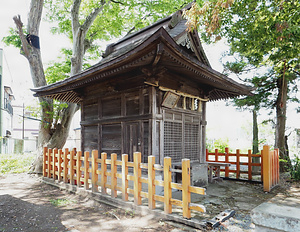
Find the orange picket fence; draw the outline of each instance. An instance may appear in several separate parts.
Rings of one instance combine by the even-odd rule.
[[[230,153],[229,148],[225,148],[225,153],[219,153],[217,148],[212,154],[206,150],[206,161],[211,162],[226,163],[231,165],[220,170],[222,177],[226,178],[239,180],[260,181],[262,182],[264,187],[264,191],[269,192],[272,187],[276,186],[279,182],[279,150],[275,149],[271,151],[269,146],[266,144],[260,154],[252,154],[252,150],[248,150],[248,154],[242,154],[238,148],[235,153]],[[259,179],[253,179],[253,173],[257,178],[257,175]],[[254,167],[258,167],[257,170],[253,171]]]
[[[128,195],[131,194],[134,198],[134,204],[138,205],[142,205],[142,198],[148,198],[148,206],[151,210],[156,208],[156,201],[164,202],[164,212],[168,214],[172,213],[172,204],[182,208],[183,218],[191,219],[191,210],[195,210],[201,212],[205,212],[205,207],[191,202],[191,193],[205,195],[205,188],[190,186],[190,159],[182,159],[182,169],[173,169],[170,157],[164,157],[164,166],[156,165],[154,156],[148,156],[148,163],[141,163],[141,153],[137,152],[134,153],[134,162],[129,162],[127,153],[122,155],[122,160],[117,160],[117,154],[111,154],[111,159],[107,159],[107,153],[101,153],[101,158],[98,158],[98,150],[93,150],[90,158],[90,153],[85,151],[83,156],[81,151],[74,150],[69,151],[68,149],[62,150],[44,148],[43,159],[43,176],[74,185],[95,192],[100,192],[107,195],[107,189],[110,189],[111,198],[116,198],[119,190],[124,201],[128,201]],[[180,172],[182,175],[182,184],[172,182],[172,172]],[[177,189],[182,191],[182,200],[172,199],[172,189]],[[155,186],[160,186],[164,188],[164,195],[155,195]],[[155,180],[155,171],[163,171],[163,180]],[[148,178],[142,176],[142,169],[148,170]],[[142,190],[142,183],[147,185],[146,192]],[[129,187],[128,181],[133,181],[133,189]],[[129,168],[133,168],[133,175],[129,175]],[[118,166],[122,168],[118,173]],[[121,184],[118,183],[117,179],[120,179]]]

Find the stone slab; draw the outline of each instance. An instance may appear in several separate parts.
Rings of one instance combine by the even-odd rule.
[[[266,202],[258,206],[252,210],[251,215],[252,220],[255,225],[257,231],[261,231],[261,228],[265,228],[267,232],[268,231],[288,231],[292,232],[295,231],[300,232],[300,208],[293,207]]]

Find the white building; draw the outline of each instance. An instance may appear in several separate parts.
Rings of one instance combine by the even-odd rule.
[[[12,139],[13,123],[13,114],[12,101],[15,100],[14,97],[12,90],[10,86],[11,84],[9,80],[7,80],[3,74],[3,51],[0,47],[0,109],[1,107],[0,116],[0,152],[3,153],[11,153],[13,152],[14,144]]]

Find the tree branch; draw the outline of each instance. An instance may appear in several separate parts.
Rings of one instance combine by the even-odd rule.
[[[72,23],[73,37],[76,33],[76,32],[80,26],[79,17],[79,10],[81,2],[81,0],[74,0],[71,11]]]
[[[24,36],[23,29],[23,23],[22,23],[20,15],[16,16],[14,16],[13,19],[16,25],[20,39],[21,39],[22,47],[22,48],[24,52],[25,57],[29,58],[29,51],[28,47],[29,45],[25,35]]]
[[[82,26],[83,32],[86,33],[90,27],[91,26],[98,15],[104,8],[104,6],[110,4],[111,1],[105,2],[106,1],[102,1],[100,7],[94,9],[94,11],[93,11],[87,16],[85,21]]]

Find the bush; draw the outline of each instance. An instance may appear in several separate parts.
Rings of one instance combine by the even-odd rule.
[[[220,138],[212,141],[207,140],[207,141],[206,145],[208,150],[210,151],[208,152],[214,152],[216,148],[217,150],[218,148],[219,153],[223,153],[225,152],[225,148],[228,147],[229,147],[229,139],[227,138],[224,139]]]
[[[21,173],[28,172],[31,165],[35,158],[35,155],[33,154],[0,154],[0,175],[11,173]]]
[[[292,162],[292,167],[290,172],[291,176],[291,178],[296,180],[300,180],[300,159],[299,157],[295,155],[295,159]]]

